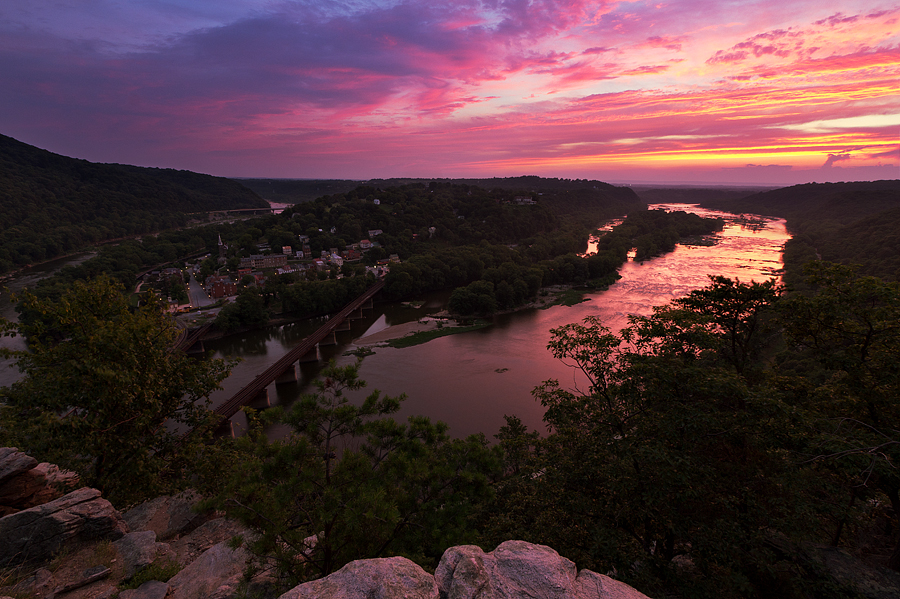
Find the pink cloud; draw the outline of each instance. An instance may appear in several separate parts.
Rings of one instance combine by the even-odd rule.
[[[641,75],[656,74],[664,72],[670,68],[670,65],[647,65],[626,71],[622,73],[623,76],[634,75]]]
[[[615,50],[614,48],[602,47],[593,47],[585,49],[581,53],[585,55],[595,54],[599,54],[609,52],[614,52]]]
[[[854,23],[860,19],[859,15],[846,16],[839,12],[825,19],[814,22],[817,25],[827,25],[831,27],[844,24]]]
[[[818,74],[828,75],[833,74],[836,78],[841,78],[851,71],[867,71],[873,73],[879,70],[896,71],[900,60],[900,45],[891,47],[865,48],[849,54],[837,54],[821,58],[802,58],[790,63],[781,64],[776,67],[765,65],[754,67],[744,72],[744,76],[779,79],[789,76],[810,76]],[[871,80],[871,73],[865,80]]]
[[[832,167],[835,162],[852,159],[852,155],[849,153],[843,153],[839,154],[828,154],[828,157],[825,163],[823,164],[822,169],[828,169]]]
[[[647,39],[643,45],[655,48],[662,48],[674,51],[681,51],[686,39],[683,37],[659,36],[654,36]]]
[[[801,33],[782,30],[778,30],[758,34],[747,40],[739,43],[724,51],[717,51],[715,55],[707,60],[707,64],[732,63],[743,61],[751,55],[758,58],[767,55],[775,55],[781,57],[788,57],[797,47],[786,42],[793,38],[797,38]]]

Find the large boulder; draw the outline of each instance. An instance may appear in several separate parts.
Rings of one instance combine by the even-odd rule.
[[[167,555],[169,551],[169,545],[164,543],[157,543],[156,534],[152,531],[130,532],[113,543],[115,548],[123,563],[123,574],[125,579],[130,579],[137,573],[151,564],[159,557]]]
[[[219,543],[205,552],[168,581],[169,590],[168,599],[208,599],[232,597],[240,583],[247,564],[251,557],[244,548],[232,549],[225,543]]]
[[[131,530],[151,530],[156,533],[158,539],[164,541],[187,533],[206,521],[208,517],[193,510],[194,505],[201,499],[199,495],[192,491],[187,491],[174,496],[161,496],[140,504],[125,513],[124,517]]]
[[[484,553],[478,546],[461,546],[448,549],[444,554],[435,572],[436,581],[443,595],[450,599],[517,599],[526,597],[532,599],[646,599],[646,596],[627,585],[588,570],[577,571],[574,563],[560,555],[551,548],[522,541],[507,541],[490,553]]]
[[[336,572],[322,579],[306,583],[295,588],[280,596],[279,599],[439,599],[439,592],[434,578],[413,562],[403,557],[392,557],[354,561],[349,563]]]
[[[54,464],[43,462],[29,469],[23,470],[10,477],[4,482],[0,484],[0,516],[44,504],[60,497],[75,487],[78,481],[78,475],[74,472],[62,470]]]
[[[502,599],[522,597],[532,597],[536,599],[567,599],[574,597],[573,590],[577,574],[575,564],[548,547],[519,541],[508,541],[497,547],[493,552],[486,554],[477,546],[463,546],[450,548],[445,553],[435,573],[438,585],[452,599],[471,599],[478,597]]]
[[[475,546],[452,547],[445,552],[433,577],[409,560],[400,557],[354,561],[324,579],[303,584],[282,595],[279,599],[449,599],[648,599],[645,595],[625,584],[588,570],[577,571],[573,562],[561,556],[551,548],[520,541],[507,541],[488,554]]]
[[[165,599],[169,590],[169,585],[164,582],[156,581],[148,581],[136,589],[130,590],[125,590],[119,593],[118,598],[121,599]]]
[[[226,518],[220,517],[208,521],[192,531],[178,538],[169,541],[174,560],[183,565],[189,564],[210,548],[220,543],[232,541],[236,537],[241,537],[246,540],[251,540],[255,538],[255,533],[237,522]]]
[[[72,492],[56,500],[0,518],[0,539],[5,540],[0,545],[0,565],[9,565],[49,559],[66,546],[81,542],[103,539],[118,539],[128,532],[128,527],[117,510],[96,489],[84,488]]]
[[[9,479],[35,467],[38,463],[36,459],[11,447],[0,448],[0,485],[5,484]]]

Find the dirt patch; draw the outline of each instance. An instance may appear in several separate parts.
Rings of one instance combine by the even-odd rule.
[[[373,334],[355,340],[353,344],[357,346],[367,346],[379,344],[411,334],[433,330],[438,327],[438,323],[443,321],[432,319],[423,319],[421,320],[392,326]]]

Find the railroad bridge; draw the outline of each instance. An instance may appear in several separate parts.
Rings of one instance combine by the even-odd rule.
[[[362,318],[362,309],[372,309],[372,297],[384,287],[384,280],[379,280],[362,294],[339,312],[333,315],[319,328],[228,400],[213,411],[221,418],[220,425],[225,428],[225,434],[232,434],[230,420],[242,407],[252,403],[257,404],[269,405],[267,386],[273,382],[277,384],[296,382],[296,363],[301,362],[318,361],[317,346],[322,345],[333,345],[337,343],[336,335],[337,331],[350,331],[349,319]]]

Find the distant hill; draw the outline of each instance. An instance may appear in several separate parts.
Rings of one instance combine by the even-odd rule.
[[[709,202],[717,202],[742,199],[751,195],[778,188],[774,187],[763,188],[757,187],[701,187],[677,186],[635,185],[630,186],[640,198],[649,204],[673,203],[702,204]]]
[[[583,226],[595,227],[603,220],[626,214],[634,210],[645,208],[646,204],[629,187],[618,187],[598,180],[549,178],[534,176],[478,179],[453,179],[452,183],[478,186],[488,190],[503,189],[512,192],[537,193],[540,197],[540,203],[546,207],[563,222],[574,221]]]
[[[180,226],[187,222],[186,213],[240,208],[267,207],[267,203],[250,190],[229,179],[184,171],[95,163],[63,156],[39,149],[0,134],[0,273],[67,254],[98,242]]]
[[[314,200],[320,197],[348,192],[360,185],[362,181],[346,180],[281,179],[238,178],[233,180],[253,191],[265,200],[292,205]]]
[[[501,189],[515,192],[540,194],[542,204],[563,220],[576,220],[587,226],[596,226],[600,220],[625,213],[645,205],[630,189],[592,180],[546,178],[535,176],[521,176],[519,177],[471,179],[409,178],[374,179],[368,181],[336,180],[268,179],[234,179],[268,200],[282,203],[295,204],[311,201],[321,197],[348,193],[357,188],[374,188],[372,192],[406,185],[427,184],[433,182],[475,186],[487,190]]]
[[[786,247],[785,258],[788,282],[797,283],[801,276],[799,265],[816,258],[848,264],[860,264],[862,273],[881,277],[887,280],[900,280],[900,180],[881,180],[883,181],[812,184],[799,185],[738,198],[702,201],[703,207],[739,212],[748,212],[785,218],[794,238]]]

